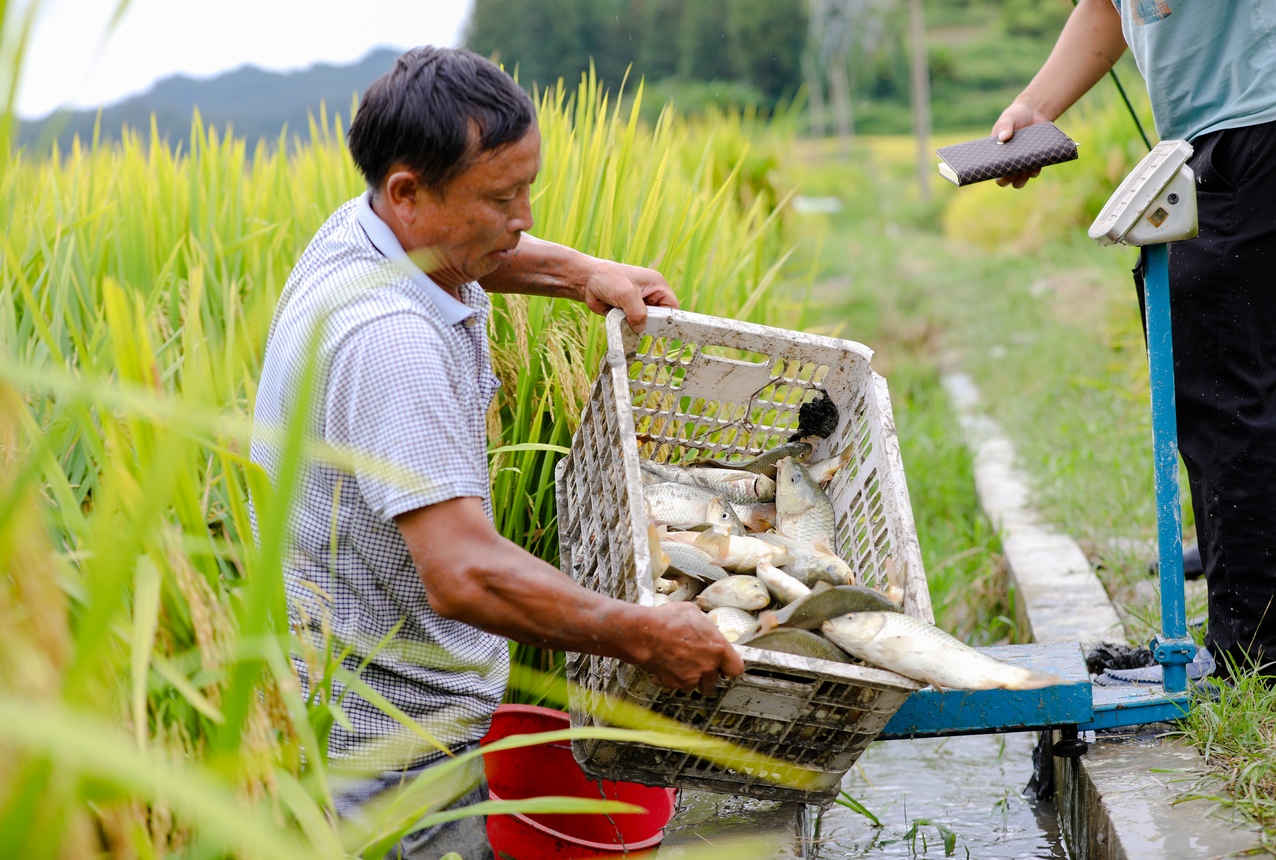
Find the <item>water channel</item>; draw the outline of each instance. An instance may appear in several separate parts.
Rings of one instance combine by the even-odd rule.
[[[1032,774],[1032,752],[1036,736],[1030,733],[932,739],[883,741],[871,745],[843,781],[843,788],[880,820],[879,828],[862,815],[837,804],[825,811],[819,825],[818,860],[848,860],[852,858],[976,858],[980,860],[1066,860],[1053,803],[1038,803],[1021,795]],[[951,843],[945,846],[945,830]]]

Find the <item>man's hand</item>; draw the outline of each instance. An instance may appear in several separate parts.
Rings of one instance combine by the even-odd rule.
[[[459,497],[399,515],[396,520],[424,586],[429,604],[438,614],[529,645],[615,657],[644,669],[661,685],[684,691],[697,689],[706,694],[712,692],[720,673],[732,677],[744,671],[743,661],[710,620],[693,603],[680,603],[657,608],[639,606],[608,597],[577,585],[570,577],[500,536],[486,516],[481,498]]]
[[[676,296],[663,276],[655,270],[594,258],[594,264],[581,285],[582,297],[587,307],[595,313],[605,314],[613,308],[621,308],[625,313],[628,324],[634,332],[641,333],[645,327],[648,306],[679,308]]]
[[[1053,121],[1062,114],[1107,73],[1126,49],[1119,12],[1110,0],[1076,0],[1075,5],[1054,48],[1044,65],[1028,86],[1002,114],[993,126],[992,135],[1003,142],[1010,139],[1017,130],[1044,121]],[[1030,178],[1037,176],[1040,171],[1033,170],[997,179],[998,185],[1022,188]]]
[[[991,136],[1003,143],[1010,140],[1017,131],[1023,128],[1043,122],[1047,122],[1051,119],[1036,109],[1020,101],[1016,101],[1005,110],[994,124]],[[999,178],[995,182],[1000,186],[1012,185],[1017,189],[1022,188],[1030,179],[1039,176],[1040,168],[1035,169]]]
[[[685,692],[695,689],[707,696],[713,692],[720,674],[728,678],[744,673],[744,661],[704,613],[694,603],[680,602],[665,605],[651,611],[652,622],[648,631],[654,644],[650,659],[638,664],[657,684]]]

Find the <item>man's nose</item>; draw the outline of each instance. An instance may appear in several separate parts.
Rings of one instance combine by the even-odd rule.
[[[512,232],[528,231],[532,228],[534,221],[530,200],[530,193],[523,193],[520,198],[509,223],[508,229]]]

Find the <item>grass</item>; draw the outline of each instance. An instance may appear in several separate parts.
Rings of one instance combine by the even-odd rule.
[[[1240,818],[1262,826],[1261,843],[1268,853],[1276,854],[1276,756],[1276,685],[1251,673],[1234,672],[1235,684],[1213,686],[1216,695],[1199,695],[1194,702],[1189,718],[1180,725],[1183,736],[1200,750],[1211,770],[1211,776],[1186,793],[1183,799],[1208,799],[1232,810]]]

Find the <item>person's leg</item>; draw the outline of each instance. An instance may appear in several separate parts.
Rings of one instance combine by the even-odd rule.
[[[387,860],[436,860],[451,852],[455,852],[464,860],[493,860],[493,853],[486,833],[486,817],[481,816],[470,816],[415,832],[403,838],[387,856]],[[472,805],[488,799],[487,786],[484,782],[467,795],[457,800],[452,806],[458,808]]]
[[[409,834],[386,854],[387,860],[436,860],[451,852],[457,853],[465,860],[494,860],[487,837],[485,816],[477,815],[435,825]],[[338,814],[344,818],[357,820],[380,802],[388,799],[392,794],[405,791],[417,777],[427,770],[429,766],[398,772],[388,772],[343,786],[335,793],[334,800]],[[480,756],[474,759],[469,767],[414,792],[414,797],[403,799],[407,806],[428,804],[440,795],[453,799],[440,808],[457,809],[473,805],[488,799],[488,788],[484,778],[482,760]]]
[[[1276,125],[1265,125],[1210,134],[1197,141],[1192,165],[1197,174],[1201,233],[1198,238],[1172,245],[1170,282],[1180,451],[1188,471],[1201,556],[1209,590],[1209,629],[1207,643],[1216,654],[1257,661],[1276,659],[1276,465],[1276,160]]]

